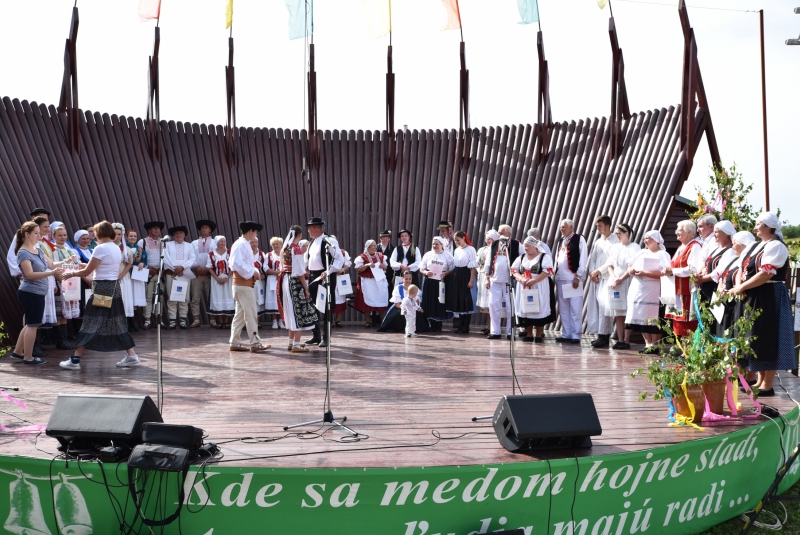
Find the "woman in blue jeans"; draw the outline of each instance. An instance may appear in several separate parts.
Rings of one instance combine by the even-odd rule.
[[[40,226],[33,222],[25,222],[17,232],[15,250],[17,254],[17,259],[22,275],[21,284],[18,290],[18,300],[23,309],[25,325],[20,333],[15,347],[11,355],[12,359],[22,360],[25,364],[36,365],[46,363],[43,359],[32,355],[37,329],[41,327],[45,304],[45,297],[49,288],[47,278],[61,273],[61,262],[53,263],[37,246],[40,240]]]

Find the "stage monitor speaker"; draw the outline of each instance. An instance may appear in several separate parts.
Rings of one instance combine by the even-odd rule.
[[[493,417],[493,425],[497,436],[502,446],[511,452],[521,452],[544,449],[573,448],[590,448],[592,444],[590,437],[603,434],[591,394],[585,393],[572,394],[548,394],[505,396],[501,399]]]
[[[60,394],[57,399],[47,426],[46,435],[58,438],[62,450],[71,444],[70,449],[80,449],[105,446],[112,442],[124,444],[131,448],[142,442],[142,427],[145,422],[163,422],[160,412],[149,396],[96,395],[92,394]]]

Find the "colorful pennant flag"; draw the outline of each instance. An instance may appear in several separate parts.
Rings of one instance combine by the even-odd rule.
[[[364,4],[367,29],[367,37],[376,38],[384,37],[392,31],[391,24],[391,0],[363,0]]]
[[[461,24],[458,0],[441,0],[447,12],[447,20],[446,24],[441,30],[461,29]]]
[[[233,0],[228,0],[227,2],[226,13],[226,29],[231,28],[233,19]]]
[[[539,21],[538,0],[517,0],[518,8],[521,19],[519,24],[530,24]],[[597,0],[602,1],[604,0]]]
[[[609,2],[609,0],[597,0],[598,5],[601,10],[606,7],[606,6]]]
[[[313,0],[285,0],[285,4],[288,11],[289,40],[304,38],[313,34]]]
[[[145,22],[151,20],[158,20],[160,17],[160,6],[161,0],[140,0],[138,11],[138,15],[140,19],[140,22]]]

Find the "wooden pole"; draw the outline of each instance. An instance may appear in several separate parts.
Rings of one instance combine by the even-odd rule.
[[[765,194],[765,202],[766,210],[770,211],[769,182],[768,149],[767,132],[767,115],[766,92],[765,66],[764,31],[764,26],[763,9],[759,10],[760,32],[761,64],[762,103],[763,136],[764,158],[764,172]]]

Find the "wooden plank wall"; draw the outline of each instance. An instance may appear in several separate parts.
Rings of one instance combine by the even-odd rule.
[[[537,146],[536,126],[516,125],[475,129],[468,167],[458,170],[455,165],[456,130],[399,131],[397,170],[387,173],[382,158],[388,143],[385,131],[324,131],[321,167],[307,178],[302,175],[301,155],[307,139],[305,131],[268,128],[238,128],[239,167],[226,164],[223,126],[161,121],[161,160],[152,161],[146,146],[147,133],[141,119],[89,112],[81,115],[81,152],[70,153],[65,139],[66,119],[54,107],[5,97],[0,106],[0,182],[5,192],[0,198],[0,231],[10,238],[34,206],[45,206],[73,232],[81,225],[106,218],[140,230],[143,222],[153,219],[165,220],[168,226],[185,223],[193,230],[195,219],[213,218],[230,241],[237,233],[237,221],[250,219],[265,223],[262,245],[272,236],[285,236],[289,226],[315,215],[323,217],[344,248],[354,255],[360,253],[366,239],[377,237],[379,230],[409,227],[426,250],[441,218],[468,232],[478,248],[487,230],[509,222],[518,238],[525,237],[525,229],[539,225],[548,244],[556,244],[560,219],[570,217],[591,245],[594,235],[593,219],[603,212],[634,227],[640,239],[643,230],[661,229],[683,177],[689,174],[679,148],[679,108],[673,107],[634,114],[623,126],[624,142],[620,158],[610,160],[610,138],[605,117],[554,124],[546,158],[537,166],[534,162]],[[6,270],[0,270],[0,297],[4,304],[0,317],[12,332],[20,326],[14,284]]]

